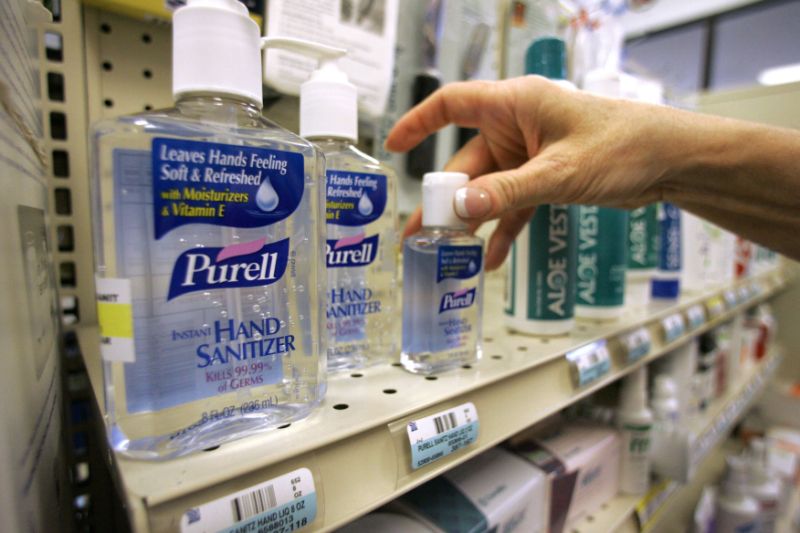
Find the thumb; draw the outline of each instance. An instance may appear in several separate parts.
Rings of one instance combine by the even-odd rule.
[[[456,192],[454,202],[455,210],[459,217],[467,221],[487,220],[497,218],[508,212],[522,208],[551,203],[569,203],[570,199],[563,185],[571,175],[570,165],[564,164],[547,156],[543,153],[518,168],[487,174],[472,180],[464,187]]]

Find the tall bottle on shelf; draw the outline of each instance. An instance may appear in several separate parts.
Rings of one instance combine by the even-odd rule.
[[[677,299],[680,294],[680,282],[682,265],[681,214],[680,209],[668,202],[661,202],[658,207],[658,213],[660,233],[660,244],[658,269],[652,281],[652,298],[657,299]]]
[[[756,499],[748,494],[747,486],[748,482],[747,465],[741,457],[730,456],[726,458],[727,466],[720,492],[717,497],[715,519],[715,532],[720,533],[754,533],[759,531],[759,505]]]
[[[647,367],[643,366],[638,369],[625,378],[622,385],[620,403],[617,415],[617,421],[622,439],[622,454],[620,462],[620,489],[624,494],[635,495],[644,495],[649,487],[650,465],[650,449],[652,437],[653,419],[653,414],[647,406]]]
[[[535,215],[513,243],[506,287],[505,302],[506,325],[512,330],[533,335],[564,335],[574,327],[578,207],[564,204],[538,205]],[[542,75],[567,88],[574,89],[573,85],[566,80],[566,48],[563,40],[553,37],[546,37],[534,41],[528,49],[526,57],[526,73]]]
[[[483,248],[483,240],[469,233],[465,223],[457,217],[453,205],[455,191],[466,185],[469,179],[466,174],[455,172],[431,172],[424,175],[422,189],[422,229],[405,240],[403,252],[403,309],[401,362],[406,369],[415,373],[430,374],[476,362],[482,355]]]
[[[396,204],[396,176],[392,169],[360,151],[355,145],[358,135],[357,89],[335,62],[346,51],[298,39],[280,38],[266,38],[263,43],[268,47],[279,47],[318,58],[321,65],[300,88],[300,135],[316,144],[326,156],[326,263],[328,275],[326,326],[328,337],[328,371],[350,370],[387,360],[397,354],[399,333],[395,316],[398,311],[397,266],[399,225]]]
[[[173,16],[173,80],[174,108],[114,119],[96,124],[92,136],[94,226],[98,304],[110,442],[115,450],[138,458],[159,459],[183,454],[306,417],[321,400],[325,389],[326,338],[323,332],[325,274],[324,257],[324,156],[312,144],[263,118],[259,29],[241,3],[234,0],[191,0]]]

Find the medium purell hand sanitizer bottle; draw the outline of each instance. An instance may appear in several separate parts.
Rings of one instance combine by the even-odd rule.
[[[110,120],[96,125],[93,132],[94,218],[98,305],[110,443],[115,450],[137,458],[159,459],[183,454],[306,417],[321,400],[325,384],[324,294],[326,283],[324,256],[324,157],[312,144],[262,118],[260,35],[246,8],[236,0],[191,0],[173,16],[173,78],[174,108]]]
[[[432,172],[424,175],[422,196],[423,206],[422,230],[405,240],[403,252],[403,324],[401,362],[406,369],[415,373],[431,374],[476,362],[482,354],[483,240],[469,233],[466,224],[456,216],[453,206],[455,192],[470,180],[466,174],[454,172]]]
[[[399,240],[399,226],[396,204],[396,178],[393,170],[357,149],[358,125],[357,88],[349,82],[347,76],[336,64],[337,59],[345,54],[345,50],[298,39],[282,38],[266,38],[263,43],[268,47],[278,47],[320,59],[319,67],[300,88],[300,135],[318,145],[326,157],[326,178],[327,216],[326,263],[328,275],[326,326],[328,337],[328,371],[351,370],[397,357],[399,336],[398,320],[397,263]]]

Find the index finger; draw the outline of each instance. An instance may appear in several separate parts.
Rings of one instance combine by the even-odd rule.
[[[465,127],[479,127],[481,108],[490,98],[488,89],[490,82],[476,80],[464,82],[455,82],[446,84],[409,111],[397,121],[387,136],[385,146],[387,150],[398,152],[410,150],[431,134],[451,123]]]

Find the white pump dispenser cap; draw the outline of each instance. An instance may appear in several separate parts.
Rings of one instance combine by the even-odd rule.
[[[237,0],[188,0],[187,5],[176,10],[173,17],[173,95],[176,99],[186,94],[199,93],[233,95],[247,100],[262,109],[262,74],[259,27],[249,16],[247,8]]]
[[[356,86],[349,82],[347,75],[337,66],[336,61],[347,53],[345,49],[325,45],[302,39],[274,37],[262,38],[263,47],[280,48],[317,58],[319,62],[318,67],[300,87],[300,135],[305,138],[342,138],[356,142],[358,135],[358,106]]]
[[[422,225],[428,227],[434,226],[460,228],[467,226],[456,214],[454,207],[455,192],[469,182],[469,177],[466,173],[454,172],[429,172],[424,175],[422,189]]]

